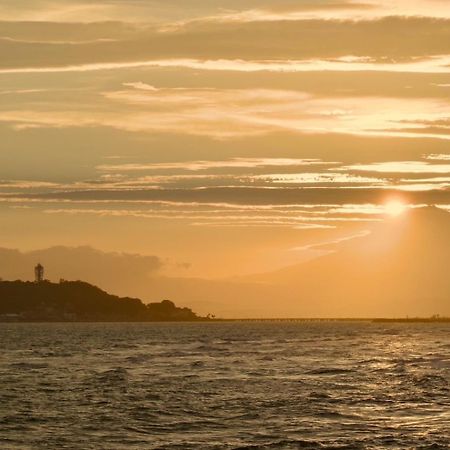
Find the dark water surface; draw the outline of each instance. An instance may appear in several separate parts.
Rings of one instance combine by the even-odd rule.
[[[237,323],[163,324],[0,324],[0,449],[7,449],[279,449],[448,449],[450,444],[450,324],[300,323]]]

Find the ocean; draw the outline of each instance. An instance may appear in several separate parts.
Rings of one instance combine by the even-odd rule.
[[[0,323],[0,446],[1,450],[18,449],[112,449],[384,449],[450,449],[450,324],[412,324],[356,322],[219,322],[209,323],[84,324],[44,324]]]

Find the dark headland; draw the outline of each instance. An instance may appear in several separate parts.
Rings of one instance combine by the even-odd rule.
[[[35,282],[13,281],[0,281],[0,322],[46,322],[50,321],[77,322],[95,321],[100,322],[145,322],[168,321],[195,321],[208,320],[194,313],[191,309],[178,307],[172,302],[167,300],[157,303],[144,304],[141,299],[111,295],[97,287],[83,281],[62,281],[58,284],[47,281]]]

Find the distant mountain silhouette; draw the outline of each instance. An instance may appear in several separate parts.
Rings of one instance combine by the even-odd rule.
[[[190,321],[202,319],[187,308],[178,308],[170,300],[165,300],[159,303],[151,303],[146,305],[139,299],[126,297],[122,298],[109,294],[95,286],[79,281],[63,281],[58,284],[45,281],[37,283],[18,281],[5,281],[0,283],[0,320],[25,321]]]
[[[450,214],[440,208],[428,207],[409,211],[401,216],[388,219],[382,223],[369,235],[347,241],[336,246],[336,251],[308,262],[265,275],[259,280],[271,284],[291,286],[298,294],[298,298],[311,301],[322,314],[347,315],[354,313],[365,315],[393,315],[443,313],[450,311]]]
[[[450,315],[450,213],[435,207],[427,207],[409,210],[400,216],[389,218],[379,223],[370,234],[328,246],[332,252],[318,258],[273,272],[224,281],[155,279],[153,289],[165,291],[175,300],[182,292],[184,299],[197,307],[206,304],[219,315],[261,317],[390,317]]]

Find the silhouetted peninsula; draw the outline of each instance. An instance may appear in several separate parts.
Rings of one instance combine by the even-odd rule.
[[[155,321],[192,321],[207,320],[198,316],[188,308],[180,308],[167,299],[159,303],[144,304],[140,299],[111,295],[97,287],[83,281],[62,281],[58,284],[47,281],[37,282],[11,281],[0,281],[0,321],[32,322],[51,321],[63,321],[70,322],[95,321],[106,322],[117,321],[121,322],[142,321],[148,322]]]

